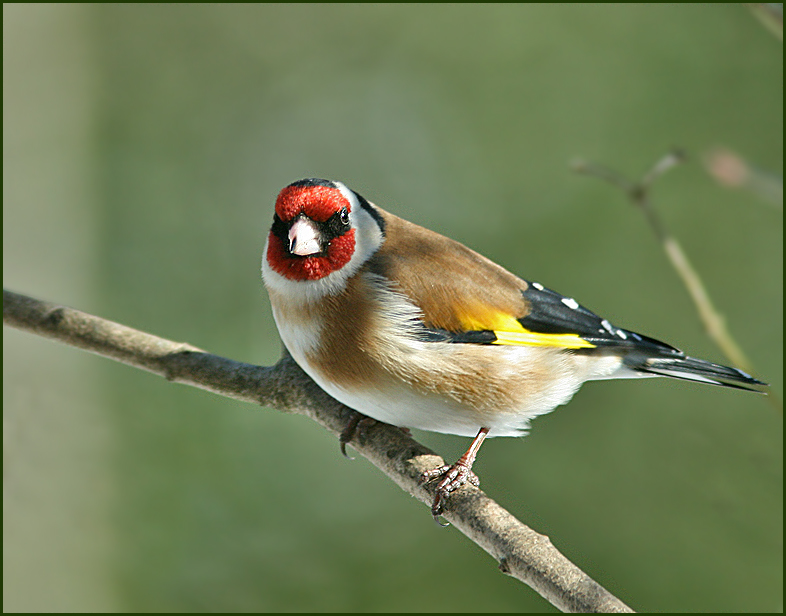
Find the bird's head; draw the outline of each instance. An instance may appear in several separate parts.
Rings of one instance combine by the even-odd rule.
[[[382,243],[384,226],[380,213],[362,197],[339,182],[329,180],[309,178],[292,183],[284,188],[277,197],[273,223],[268,237],[263,268],[266,283],[270,284],[275,274],[290,282],[307,283],[324,280],[332,277],[346,280]]]

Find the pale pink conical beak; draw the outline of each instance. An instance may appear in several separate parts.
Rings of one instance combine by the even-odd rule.
[[[317,254],[321,252],[321,248],[319,238],[319,231],[313,221],[307,218],[298,218],[291,227],[288,234],[289,244],[289,252],[295,255],[302,256],[307,256]]]

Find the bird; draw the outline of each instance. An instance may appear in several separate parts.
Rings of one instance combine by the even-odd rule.
[[[280,337],[295,362],[330,396],[366,417],[396,426],[474,438],[458,462],[423,472],[422,483],[439,479],[430,510],[435,519],[444,513],[449,495],[467,483],[480,485],[472,467],[485,438],[526,435],[532,419],[568,402],[585,381],[660,376],[760,392],[768,385],[737,369],[688,356],[673,346],[612,324],[575,301],[534,281],[522,279],[463,244],[389,213],[338,181],[308,177],[287,185],[278,194],[262,260],[262,274]]]

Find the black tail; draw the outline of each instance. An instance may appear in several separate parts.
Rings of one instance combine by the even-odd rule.
[[[642,372],[722,386],[763,393],[768,384],[754,378],[740,370],[699,359],[682,355],[682,357],[651,357],[635,359],[633,355],[625,358],[625,362],[630,368]]]

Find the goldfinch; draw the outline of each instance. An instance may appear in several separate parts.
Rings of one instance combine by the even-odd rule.
[[[523,435],[531,419],[568,402],[585,380],[663,376],[756,391],[766,385],[741,371],[687,356],[672,346],[616,326],[568,298],[537,283],[523,280],[462,244],[388,213],[338,181],[311,178],[294,182],[279,192],[262,262],[262,273],[280,336],[295,361],[329,395],[362,414],[396,426],[474,437],[471,447],[455,464],[424,473],[423,481],[440,477],[431,511],[437,518],[448,495],[467,482],[479,484],[471,466],[485,437]]]

